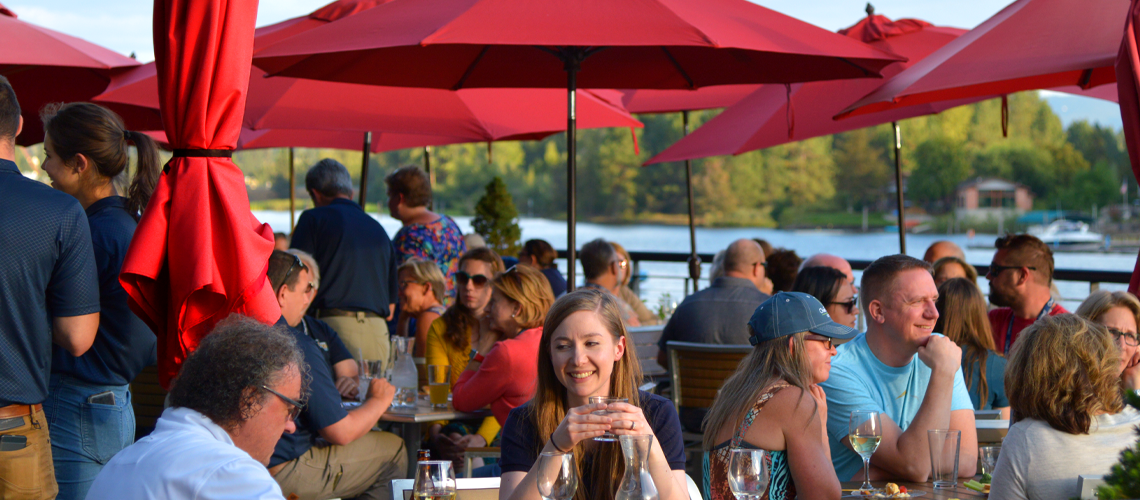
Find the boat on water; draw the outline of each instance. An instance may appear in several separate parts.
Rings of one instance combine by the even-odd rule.
[[[1065,219],[1057,219],[1046,225],[1038,225],[1030,226],[1027,232],[1037,237],[1055,249],[1074,251],[1099,250],[1105,246],[1105,235],[1091,231],[1088,224],[1083,222]]]

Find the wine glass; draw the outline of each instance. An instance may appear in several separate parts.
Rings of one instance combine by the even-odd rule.
[[[539,458],[539,463],[537,483],[537,487],[541,497],[545,500],[568,500],[574,497],[578,483],[577,470],[574,459],[573,452],[564,453],[558,452],[542,452]]]
[[[730,461],[728,473],[728,480],[730,489],[738,500],[758,500],[764,496],[769,484],[769,474],[766,459],[767,451],[758,449],[732,448],[730,452]]]
[[[413,494],[414,500],[456,500],[456,482],[454,470],[451,461],[422,461],[417,463]]]
[[[879,445],[882,437],[882,422],[879,411],[864,410],[856,410],[851,413],[849,420],[849,440],[853,450],[862,457],[864,465],[864,475],[865,479],[859,490],[874,490],[869,480],[869,463],[871,457]]]

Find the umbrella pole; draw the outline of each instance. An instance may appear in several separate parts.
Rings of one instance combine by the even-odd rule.
[[[567,189],[568,203],[567,222],[568,226],[567,241],[568,276],[567,285],[569,291],[574,291],[576,283],[576,240],[575,236],[576,222],[576,95],[577,83],[576,78],[579,65],[577,60],[571,58],[567,60],[566,68],[568,76],[568,89],[567,162]]]
[[[289,192],[290,220],[290,235],[295,227],[295,178],[294,155],[294,148],[290,146],[288,155],[289,161],[289,183],[290,187]]]
[[[430,150],[430,146],[423,146],[423,156],[425,172],[427,175],[429,182],[429,187],[433,187],[434,183],[433,181],[431,167]],[[434,208],[433,205],[434,205],[433,201],[429,201],[428,206],[429,210]]]
[[[895,169],[896,177],[897,204],[898,216],[900,254],[906,254],[905,216],[904,213],[904,199],[901,170],[901,133],[900,128],[897,122],[892,122],[894,137]]]
[[[697,247],[695,233],[695,219],[694,198],[692,182],[693,173],[690,159],[686,159],[685,163],[688,209],[691,252],[688,262],[689,268],[689,275],[693,282],[695,293],[699,288],[699,280],[701,272],[701,261],[697,253]],[[687,136],[689,129],[689,111],[682,111],[683,125],[683,134]]]
[[[366,209],[367,189],[367,180],[369,157],[371,147],[372,133],[370,132],[365,132],[364,137],[364,141],[362,151],[362,157],[361,178],[359,196],[359,203],[362,209]]]

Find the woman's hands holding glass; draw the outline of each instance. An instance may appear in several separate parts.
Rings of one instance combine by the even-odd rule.
[[[581,441],[599,436],[611,428],[612,416],[594,415],[593,412],[606,409],[606,404],[588,404],[579,407],[571,408],[554,432],[551,437],[553,447],[558,450],[570,451]]]
[[[611,430],[613,434],[618,436],[625,435],[654,435],[653,429],[646,419],[641,408],[626,402],[608,403],[608,416],[612,419]]]

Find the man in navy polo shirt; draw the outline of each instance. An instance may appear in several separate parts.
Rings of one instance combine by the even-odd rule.
[[[8,463],[0,469],[0,498],[9,499],[55,498],[58,490],[54,476],[47,423],[41,406],[47,395],[53,341],[74,356],[80,356],[92,346],[99,323],[100,294],[88,222],[82,207],[76,199],[22,175],[15,164],[15,139],[23,125],[15,92],[6,79],[0,75],[0,296],[5,297],[0,302],[0,449],[5,453],[31,448],[31,452],[22,454],[18,464]]]
[[[309,312],[333,327],[354,356],[363,355],[364,359],[387,362],[390,348],[387,320],[393,316],[397,294],[397,271],[392,242],[383,227],[351,199],[353,189],[350,175],[343,165],[333,159],[324,159],[313,166],[305,176],[306,187],[316,207],[302,212],[292,236],[291,246],[312,254],[323,272],[323,281]]]
[[[311,378],[309,400],[296,421],[296,432],[282,435],[269,462],[269,469],[287,497],[294,495],[307,499],[350,498],[390,499],[390,480],[405,477],[408,458],[403,441],[393,433],[370,431],[391,404],[396,390],[383,378],[371,379],[363,405],[350,412],[343,408],[336,378],[346,374],[344,368],[354,363],[337,334],[321,320],[305,316],[314,288],[313,271],[298,255],[275,250],[270,258],[267,273],[280,305],[284,321],[289,325],[308,366]]]

